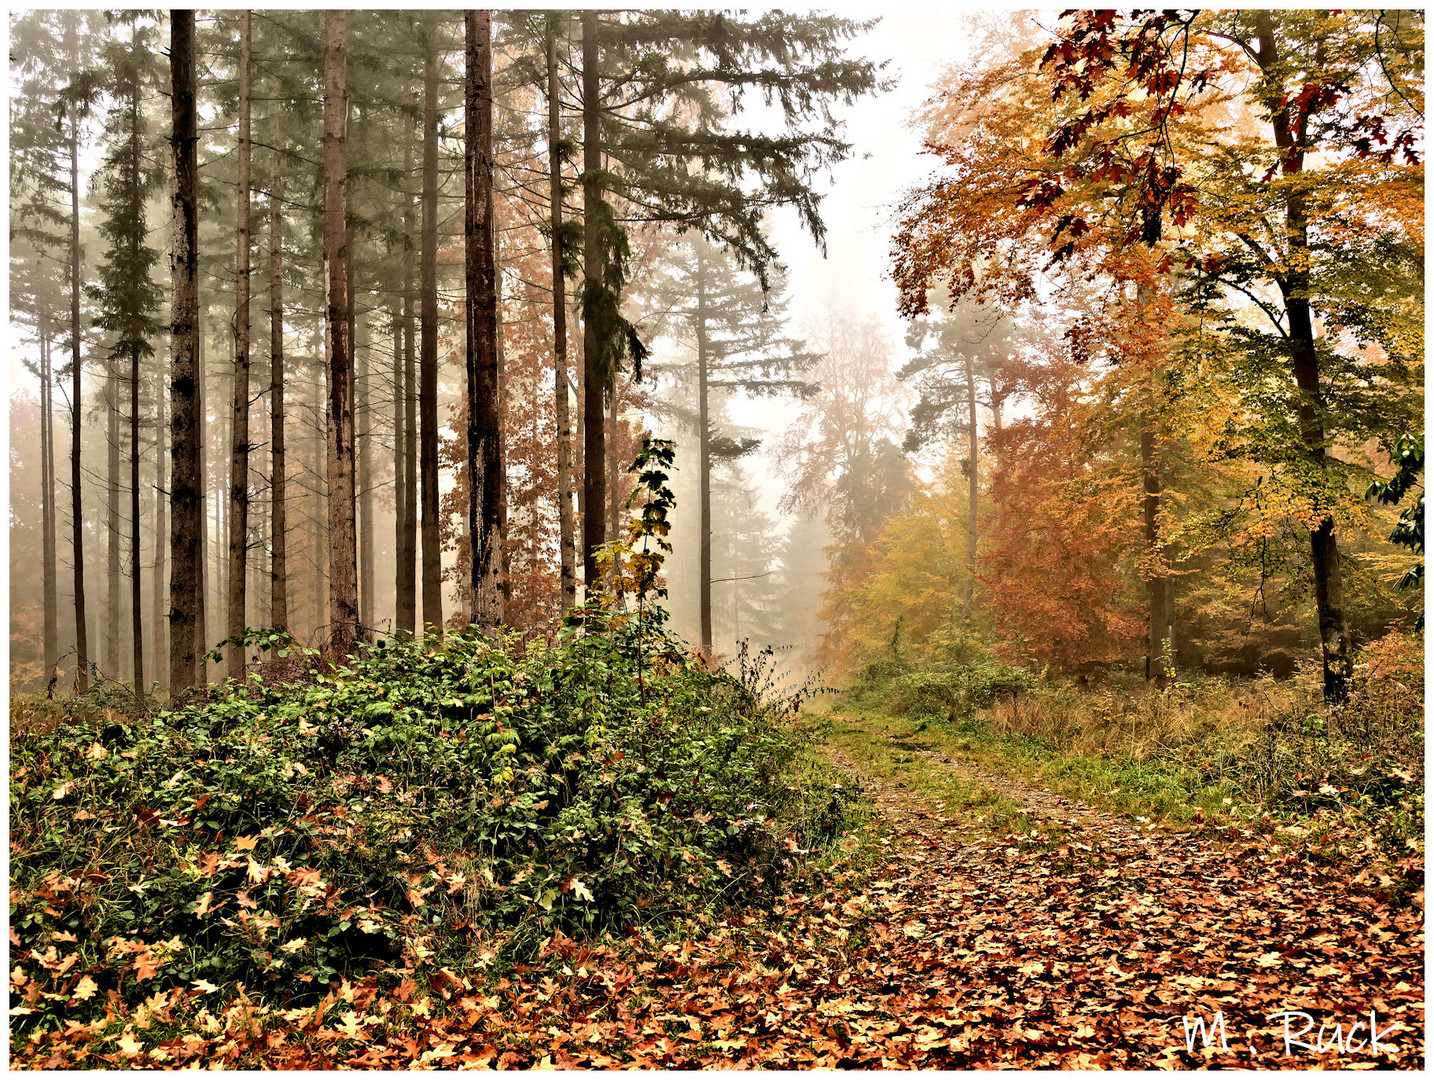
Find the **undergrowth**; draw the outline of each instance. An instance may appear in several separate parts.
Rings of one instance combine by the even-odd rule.
[[[179,984],[285,1003],[316,999],[337,979],[459,965],[480,950],[516,961],[532,957],[556,934],[579,937],[663,928],[687,917],[765,901],[810,850],[837,835],[849,801],[846,790],[811,764],[806,738],[788,722],[803,697],[759,694],[759,663],[731,676],[619,628],[603,633],[564,632],[555,644],[491,641],[471,632],[418,643],[388,641],[335,670],[314,666],[297,682],[227,687],[185,708],[147,716],[119,701],[17,704],[22,721],[10,745],[12,1018],[14,1033],[80,1018],[114,994],[129,1003]]]

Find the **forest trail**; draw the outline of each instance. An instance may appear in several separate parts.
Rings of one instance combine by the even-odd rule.
[[[1421,906],[1395,911],[1376,901],[1316,883],[1307,865],[1273,847],[1229,846],[1186,833],[1143,827],[1041,788],[1017,782],[937,751],[905,745],[978,786],[1021,804],[1039,826],[1026,836],[986,837],[892,782],[865,776],[864,788],[892,829],[892,855],[872,872],[870,933],[883,959],[856,959],[872,991],[894,975],[914,991],[927,1021],[949,1027],[953,1039],[916,1063],[926,1067],[1048,1066],[1142,1068],[1209,1066],[1299,1068],[1316,1066],[1423,1068],[1423,939]],[[1203,1050],[1199,1033],[1188,1051],[1185,1019],[1211,1024],[1222,1012],[1229,1051]],[[1373,1056],[1368,1044],[1370,1011],[1377,1017],[1380,1052]],[[1285,1010],[1314,1017],[1310,1032],[1301,1016],[1290,1017],[1288,1056]],[[856,764],[836,751],[833,759],[854,772]]]

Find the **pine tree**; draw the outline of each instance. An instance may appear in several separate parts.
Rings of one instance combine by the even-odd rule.
[[[849,101],[878,87],[875,65],[843,57],[844,43],[864,25],[832,17],[657,11],[605,15],[586,9],[582,14],[582,66],[584,233],[583,305],[585,370],[584,411],[584,571],[589,588],[594,584],[593,550],[603,539],[601,509],[606,503],[603,402],[624,359],[639,367],[645,352],[634,326],[621,315],[621,297],[627,274],[628,243],[612,199],[622,200],[626,218],[698,229],[726,246],[767,285],[773,251],[762,230],[762,217],[775,206],[792,206],[819,243],[825,235],[813,182],[822,169],[846,156],[850,148],[836,136],[830,105],[837,100]],[[778,137],[721,127],[719,123],[751,91],[779,104],[788,128]]]
[[[171,318],[172,334],[171,398],[173,479],[171,491],[170,700],[179,701],[196,683],[201,664],[196,604],[201,567],[200,445],[203,421],[198,402],[198,338],[196,174],[197,125],[195,91],[194,12],[179,9],[171,13],[171,138],[174,155],[173,241]]]
[[[236,234],[236,305],[233,398],[231,442],[227,601],[228,613],[228,638],[236,639],[227,652],[229,678],[243,680],[245,665],[245,649],[237,643],[246,628],[249,493],[250,321],[251,176],[252,48],[251,15],[247,10],[240,13],[238,174],[238,208]]]
[[[712,582],[713,535],[711,476],[714,461],[731,460],[751,452],[759,445],[754,438],[735,438],[714,422],[710,398],[714,392],[726,398],[736,391],[757,395],[786,393],[804,397],[816,388],[798,377],[815,363],[818,357],[783,331],[786,309],[781,276],[771,276],[766,291],[756,274],[739,272],[731,255],[699,235],[675,245],[657,280],[644,290],[645,306],[662,311],[690,331],[694,357],[691,363],[650,364],[656,372],[674,371],[693,388],[695,411],[683,418],[697,435],[696,469],[698,478],[699,532],[699,646],[710,652],[713,645]]]
[[[502,537],[500,515],[503,481],[499,421],[498,340],[493,191],[493,104],[491,42],[491,12],[471,10],[466,13],[465,84],[465,246],[467,298],[466,350],[468,386],[468,525],[473,623],[491,629],[503,622]]]
[[[111,93],[116,102],[110,117],[110,149],[101,166],[103,220],[99,229],[109,248],[99,268],[99,285],[92,291],[101,311],[94,324],[110,336],[110,354],[117,381],[119,360],[128,360],[131,620],[133,676],[136,693],[144,694],[144,665],[141,564],[140,466],[141,460],[141,362],[154,354],[153,340],[162,328],[157,316],[163,293],[154,276],[160,253],[149,245],[145,207],[149,194],[158,186],[162,174],[155,164],[147,160],[142,96],[153,82],[148,63],[156,27],[140,25],[140,18],[132,13],[126,20],[130,31],[128,44],[113,41],[106,57],[113,77]],[[117,593],[119,568],[112,566],[111,597]],[[118,415],[118,393],[110,394],[110,416]],[[106,640],[119,641],[117,620],[111,624]],[[117,517],[117,491],[112,491],[110,514]],[[111,458],[118,456],[118,435],[111,437]],[[118,541],[118,527],[111,527],[111,544]],[[113,621],[119,612],[109,612]]]
[[[347,92],[344,12],[328,11],[325,24],[324,226],[323,230],[326,289],[326,319],[329,360],[327,396],[328,442],[329,652],[336,658],[347,657],[359,635],[357,556],[354,513],[354,453],[352,397],[353,358],[350,331],[350,299],[345,216],[347,181]]]

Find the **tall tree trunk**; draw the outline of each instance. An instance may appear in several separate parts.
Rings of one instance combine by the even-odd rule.
[[[161,370],[156,387],[157,415],[155,449],[155,498],[153,519],[154,557],[151,579],[151,625],[156,674],[167,671],[168,659],[165,644],[168,638],[166,630],[167,615],[164,600],[167,588],[166,559],[168,528],[167,500],[169,496],[167,461],[168,449],[166,435],[168,424],[167,387]]]
[[[271,607],[270,622],[275,629],[287,630],[289,625],[287,558],[286,474],[287,466],[284,425],[285,368],[283,330],[282,243],[281,174],[276,166],[270,200],[270,351],[271,373],[270,430],[271,456]]]
[[[140,348],[131,349],[130,384],[130,529],[131,625],[133,677],[135,693],[141,696],[145,693],[142,596],[142,552],[140,474],[141,457],[140,430]],[[139,333],[138,319],[134,321],[131,331],[136,341]]]
[[[240,638],[246,628],[248,512],[250,339],[251,241],[251,174],[252,44],[250,11],[240,12],[239,117],[235,346],[230,483],[228,563],[228,638]],[[235,680],[244,679],[246,649],[236,643],[228,648],[228,675]]]
[[[437,375],[437,128],[439,59],[435,15],[427,15],[427,53],[425,65],[421,244],[420,265],[421,340],[420,345],[420,407],[421,419],[419,462],[421,490],[422,613],[423,625],[441,633],[443,627],[439,511]]]
[[[508,489],[506,464],[509,459],[507,449],[509,386],[505,367],[503,289],[501,230],[496,217],[494,189],[490,182],[488,204],[493,233],[494,291],[494,347],[496,384],[495,423],[498,464],[498,503],[497,507],[498,553],[498,581],[500,621],[506,622],[510,595],[510,578],[508,532]]]
[[[1327,468],[1320,365],[1309,301],[1310,290],[1308,216],[1305,192],[1293,178],[1304,172],[1310,105],[1283,93],[1284,69],[1290,58],[1280,49],[1271,13],[1262,10],[1253,16],[1259,48],[1255,58],[1265,74],[1266,101],[1283,176],[1292,180],[1285,192],[1287,252],[1283,264],[1291,269],[1277,280],[1286,309],[1288,323],[1286,337],[1296,389],[1298,414],[1306,453],[1314,469],[1321,473]],[[1345,611],[1341,572],[1333,518],[1325,514],[1310,534],[1316,605],[1321,637],[1325,700],[1339,703],[1346,699],[1352,670],[1352,642]]]
[[[607,518],[605,537],[608,542],[618,540],[621,516],[621,489],[620,480],[621,468],[619,430],[618,380],[615,374],[607,400],[608,445],[606,486],[608,491]]]
[[[390,310],[390,331],[392,351],[392,374],[393,396],[392,407],[394,494],[394,607],[393,630],[395,635],[405,633],[403,585],[405,574],[403,561],[404,545],[407,532],[405,491],[406,464],[405,459],[405,408],[403,348],[403,322],[401,301],[395,299]],[[411,566],[407,575],[412,580]]]
[[[494,244],[491,37],[491,11],[469,9],[465,15],[466,36],[465,61],[465,244],[467,312],[466,354],[468,382],[468,472],[470,481],[468,507],[473,622],[487,630],[503,623],[501,509],[503,477],[499,424],[496,269]]]
[[[71,415],[71,500],[76,650],[77,660],[76,690],[81,694],[89,690],[89,655],[84,574],[84,522],[82,506],[81,432],[82,418],[80,291],[79,196],[78,146],[80,137],[78,108],[71,116],[70,160],[71,200],[71,339],[72,362]]]
[[[328,489],[327,471],[324,464],[327,450],[327,427],[325,424],[309,442],[312,472],[316,480],[310,501],[312,530],[312,540],[310,564],[314,569],[314,624],[316,631],[328,628],[330,616],[328,602],[328,529],[327,525]],[[313,381],[314,395],[311,414],[317,417],[325,413],[327,398],[328,364],[323,362],[318,368],[318,377]],[[315,353],[327,352],[326,326],[319,321],[316,326]]]
[[[557,41],[560,16],[551,12],[546,15],[546,44],[548,115],[549,190],[551,237],[554,340],[555,410],[557,433],[557,471],[560,559],[560,601],[563,614],[576,605],[576,586],[573,508],[573,469],[569,401],[566,302],[562,242],[562,165],[559,144],[561,134],[560,117],[560,89],[557,60]]]
[[[198,532],[200,549],[197,564],[197,589],[195,598],[197,677],[201,682],[205,682],[205,662],[203,658],[209,638],[209,629],[207,605],[210,555],[209,540],[208,467],[207,386],[206,349],[207,313],[201,308],[197,317],[196,358],[196,404],[198,420],[198,478],[197,495],[199,511]]]
[[[402,378],[395,381],[395,396],[402,399],[403,428],[394,438],[402,440],[402,469],[398,476],[402,529],[396,551],[396,624],[400,631],[413,636],[416,628],[417,492],[417,394],[414,349],[414,295],[412,229],[412,197],[404,191],[403,227],[405,242],[401,266],[403,291],[401,328],[402,344],[394,343],[402,355]],[[412,174],[412,139],[405,138],[404,177]]]
[[[141,397],[140,388],[141,348],[136,344],[131,348],[129,389],[130,407],[130,427],[131,625],[133,678],[135,693],[142,698],[145,692],[144,668],[142,584],[142,552],[140,474],[141,457],[140,426]],[[129,213],[138,222],[144,218],[144,201],[141,191],[140,160],[141,149],[139,88],[137,82],[132,89],[130,102],[131,164],[130,191],[134,194]],[[141,327],[138,317],[131,317],[130,340],[136,343],[140,340]]]
[[[227,636],[228,526],[227,469],[232,428],[232,416],[227,409],[225,399],[221,396],[221,404],[216,416],[218,451],[212,458],[206,452],[205,465],[206,497],[212,488],[214,524],[212,529],[210,570],[214,587],[211,597],[216,601],[209,614],[215,620],[206,641],[221,641]],[[215,673],[218,677],[223,678],[223,671]],[[202,670],[206,661],[201,657]]]
[[[1167,669],[1166,657],[1171,650],[1171,630],[1172,614],[1168,607],[1169,590],[1168,574],[1152,568],[1146,581],[1148,615],[1146,679],[1161,687],[1166,685],[1171,674]],[[1159,517],[1163,495],[1156,426],[1153,407],[1142,416],[1140,439],[1143,491],[1144,538],[1147,551],[1153,559],[1163,559]]]
[[[123,536],[120,514],[120,436],[119,369],[117,356],[111,356],[108,365],[105,385],[106,441],[107,456],[105,489],[106,563],[106,618],[102,644],[104,674],[111,679],[120,679],[123,616],[121,596],[122,592],[120,544]]]
[[[358,478],[357,511],[359,530],[360,574],[359,578],[360,622],[367,635],[375,625],[375,601],[376,585],[375,574],[372,422],[370,407],[370,362],[368,322],[360,326],[364,339],[361,348],[355,336],[356,371],[354,380],[357,474]]]
[[[58,632],[57,528],[55,498],[55,468],[53,435],[51,338],[47,321],[41,316],[40,326],[41,376],[42,562],[43,594],[43,650],[46,687],[55,678],[59,655]]]
[[[587,8],[581,12],[582,38],[582,88],[584,167],[582,177],[584,197],[584,280],[583,301],[584,347],[583,441],[584,471],[583,560],[586,595],[591,598],[599,588],[595,552],[604,543],[604,516],[607,498],[605,469],[606,459],[604,401],[605,380],[598,361],[602,348],[595,306],[605,273],[605,247],[600,206],[602,199],[602,144],[598,41],[597,36],[598,12]]]
[[[402,401],[403,426],[400,432],[395,433],[396,444],[401,441],[402,468],[398,473],[401,530],[396,551],[396,623],[399,630],[412,636],[416,630],[417,490],[417,395],[414,360],[414,297],[412,231],[412,198],[405,190],[403,221],[405,244],[401,266],[403,287],[401,329],[401,346],[396,336],[395,349],[402,354],[402,376],[395,379],[395,397]],[[412,173],[412,140],[405,138],[405,178]]]
[[[695,245],[697,250],[695,315],[694,319],[697,348],[699,523],[699,560],[700,620],[699,643],[704,655],[711,656],[713,651],[712,584],[712,547],[710,425],[708,394],[708,373],[709,353],[707,331],[706,265],[703,244]]]
[[[975,581],[974,574],[978,541],[979,449],[979,439],[974,364],[968,356],[965,363],[966,371],[968,419],[967,432],[969,463],[968,490],[967,537],[965,564],[965,579],[963,585],[963,604],[966,617],[970,618],[972,613]]]
[[[196,683],[198,662],[196,646],[196,605],[201,557],[199,451],[202,419],[197,392],[197,305],[196,126],[194,56],[194,11],[177,9],[171,13],[172,131],[175,185],[173,216],[171,409],[174,476],[171,491],[170,685],[171,701],[179,701]]]
[[[328,420],[328,479],[330,654],[337,659],[349,655],[358,636],[357,558],[354,522],[354,460],[352,396],[352,343],[350,338],[347,239],[345,223],[347,182],[345,12],[326,11],[324,67],[325,79],[324,144],[324,244],[326,312],[329,353]]]
[[[1148,404],[1141,418],[1140,443],[1143,493],[1144,539],[1148,555],[1155,563],[1146,580],[1148,617],[1147,634],[1146,679],[1163,688],[1175,672],[1168,670],[1167,657],[1173,657],[1173,635],[1172,582],[1163,567],[1164,554],[1160,530],[1160,514],[1163,498],[1162,472],[1159,452],[1157,415],[1162,374],[1160,366],[1155,364],[1149,373]],[[1142,326],[1150,326],[1148,312],[1154,300],[1153,287],[1141,281],[1137,286],[1137,313]],[[1152,247],[1160,240],[1162,221],[1158,214],[1147,214],[1144,230],[1145,242]]]

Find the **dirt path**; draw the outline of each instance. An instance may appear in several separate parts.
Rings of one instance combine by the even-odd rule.
[[[1004,795],[1065,828],[1057,847],[1046,837],[981,838],[898,787],[867,778],[864,785],[899,837],[899,847],[872,886],[874,942],[893,949],[887,960],[859,959],[865,982],[901,971],[904,982],[930,987],[926,998],[960,1027],[949,1068],[981,1065],[1163,1067],[1209,1064],[1295,1068],[1319,1064],[1417,1068],[1423,1065],[1423,939],[1421,911],[1389,911],[1369,898],[1340,894],[1314,879],[1302,863],[1276,849],[1212,847],[1195,836],[1141,828],[1053,793],[997,777],[966,761],[923,750],[976,784]],[[1212,1022],[1222,1013],[1229,1052],[1186,1050],[1185,1020]],[[1373,1054],[1367,1040],[1371,1010],[1378,1025],[1380,1050]],[[1283,1012],[1310,1014],[1314,1024],[1304,1035],[1305,1017],[1291,1016],[1288,1055]]]

